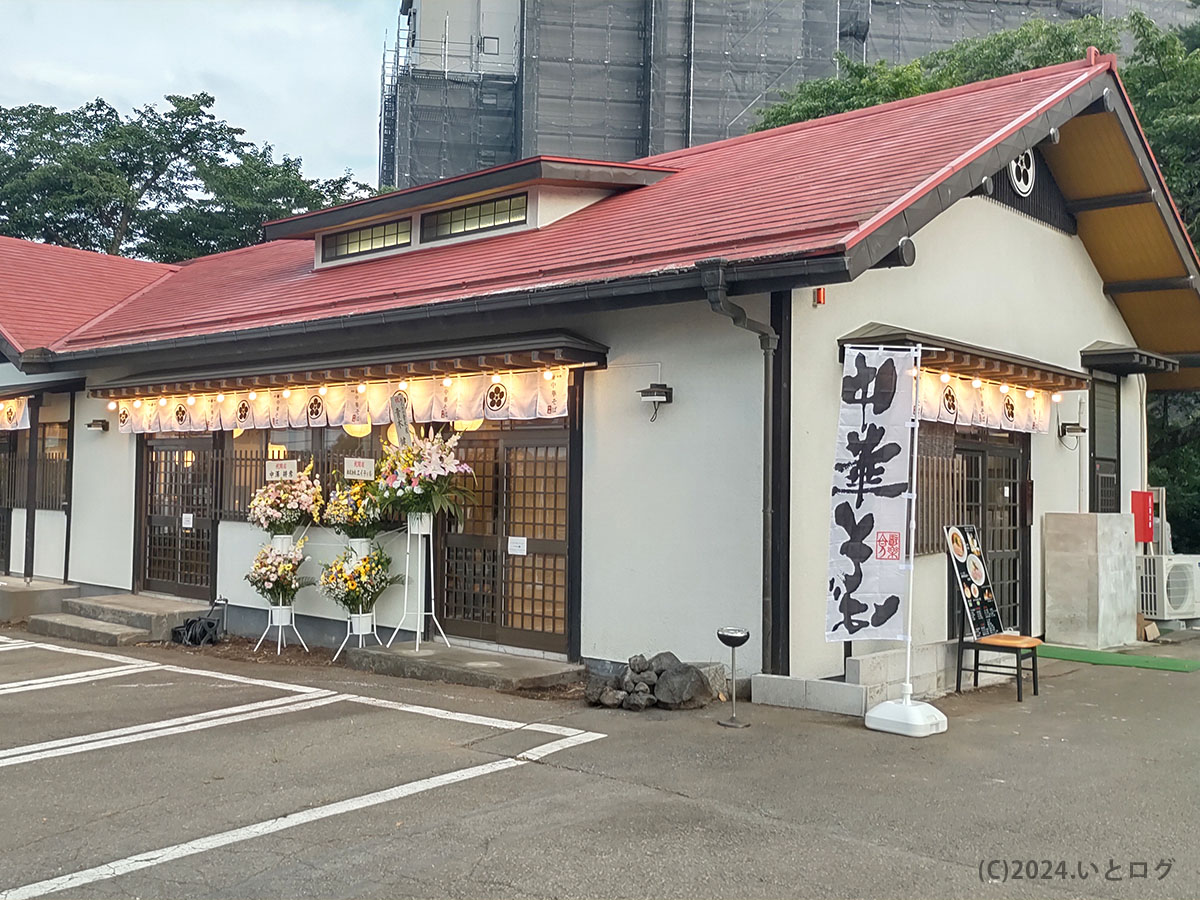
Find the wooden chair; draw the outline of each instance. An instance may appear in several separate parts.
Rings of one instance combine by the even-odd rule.
[[[965,631],[964,610],[960,603],[958,615],[959,634],[957,656],[956,692],[961,693],[964,651],[969,650],[974,652],[973,678],[974,686],[978,688],[980,671],[998,674],[1010,674],[1015,676],[1018,702],[1023,702],[1023,660],[1030,659],[1031,665],[1033,692],[1036,697],[1039,693],[1037,655],[1037,648],[1044,642],[1034,637],[1010,633],[1000,633],[969,640],[964,637]],[[1011,653],[1014,658],[1014,664],[994,663],[980,663],[980,651]]]

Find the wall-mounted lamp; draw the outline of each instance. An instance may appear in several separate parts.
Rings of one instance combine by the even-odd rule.
[[[671,404],[673,397],[673,390],[670,386],[660,383],[652,383],[646,388],[638,391],[642,402],[648,402],[653,404],[653,410],[650,420],[652,422],[656,421],[661,404]]]
[[[1081,435],[1087,433],[1087,427],[1079,422],[1060,422],[1059,427],[1059,434],[1060,438],[1070,435]]]
[[[94,419],[85,424],[85,428],[89,430],[98,430],[102,432],[106,432],[109,430],[110,424],[107,419]]]

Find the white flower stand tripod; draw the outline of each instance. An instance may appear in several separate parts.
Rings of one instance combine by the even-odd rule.
[[[417,620],[415,650],[420,650],[425,612],[424,604],[425,584],[425,568],[421,559],[421,539],[425,536],[428,547],[429,577],[432,578],[434,568],[433,525],[434,517],[431,513],[408,514],[407,520],[408,524],[405,554],[404,593],[404,608],[402,617],[385,646],[390,647],[410,613],[409,598],[409,575],[413,537],[417,539],[418,558],[417,563],[419,589],[415,591],[416,597],[415,608],[411,609]],[[432,621],[447,647],[451,645],[435,613],[431,609],[427,614]]]
[[[254,649],[255,653],[263,643],[272,627],[277,628],[277,655],[281,655],[281,651],[286,645],[285,629],[290,628],[306,652],[310,651],[295,625],[295,616],[294,605],[270,605],[268,609],[268,624]]]
[[[373,636],[378,644],[382,645],[377,629],[374,609],[365,613],[350,613],[347,622],[347,634],[334,656],[333,661],[337,659],[345,648],[352,636],[356,636],[358,640],[357,647],[362,648],[368,635]]]

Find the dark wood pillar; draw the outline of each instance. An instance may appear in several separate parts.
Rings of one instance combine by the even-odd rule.
[[[24,578],[27,584],[33,579],[35,531],[37,500],[40,416],[41,394],[35,394],[29,398],[27,405],[29,417],[29,430],[26,484],[24,559]]]

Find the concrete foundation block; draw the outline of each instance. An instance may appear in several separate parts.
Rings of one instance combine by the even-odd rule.
[[[805,679],[761,673],[751,676],[751,689],[754,703],[791,708],[806,708],[807,685],[810,683]]]
[[[822,711],[854,716],[865,716],[867,686],[834,681],[810,680],[806,689],[806,708]]]
[[[930,696],[937,692],[937,677],[935,672],[929,672],[914,676],[912,683],[914,697],[923,697]]]
[[[1139,601],[1132,516],[1127,514],[1048,513],[1043,517],[1044,585],[1046,608],[1045,628],[1047,640],[1095,649],[1102,649],[1127,644],[1136,638],[1136,617]]]
[[[886,654],[868,654],[863,656],[847,658],[845,665],[845,676],[848,683],[867,685],[884,684],[888,679],[888,666]]]
[[[11,622],[24,621],[35,615],[56,613],[62,610],[63,601],[78,596],[80,590],[77,586],[58,583],[36,580],[27,585],[17,576],[0,578],[0,621]]]

